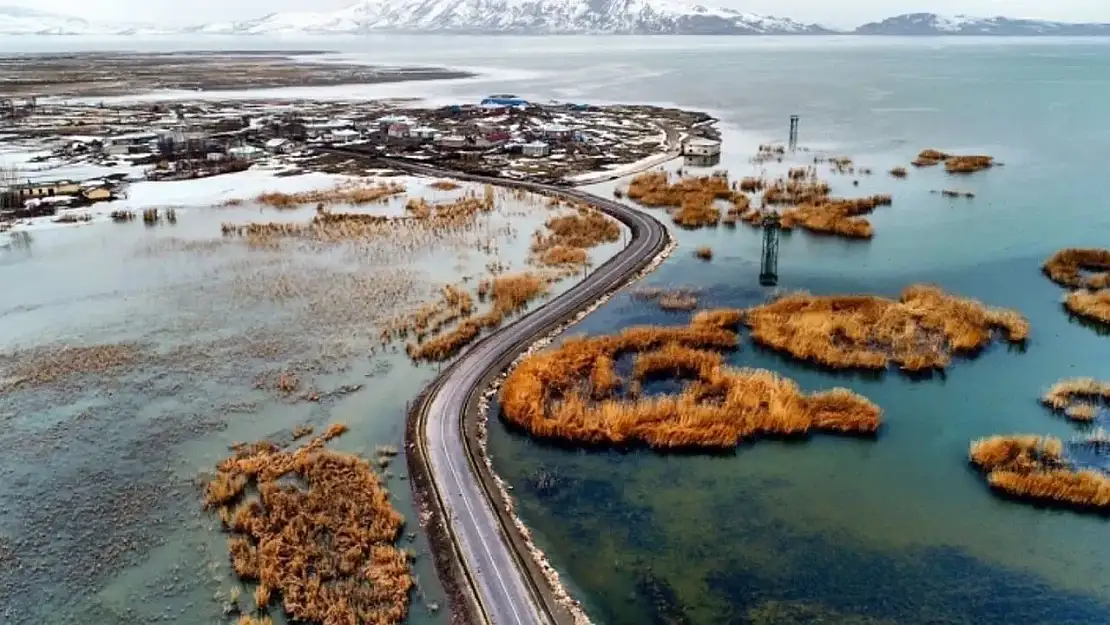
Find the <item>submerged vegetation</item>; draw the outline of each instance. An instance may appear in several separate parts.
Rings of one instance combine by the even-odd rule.
[[[686,448],[732,448],[743,440],[762,435],[803,435],[812,430],[848,433],[874,433],[881,422],[881,410],[866,399],[844,388],[806,395],[793,381],[766,370],[727,368],[717,350],[736,348],[740,310],[710,310],[697,313],[687,327],[640,326],[628,328],[616,335],[570,339],[557,348],[529,356],[509,374],[500,391],[503,418],[535,436],[591,445],[617,445],[644,444],[659,449]],[[641,383],[658,377],[679,377],[691,380],[679,395],[638,398]],[[623,355],[637,353],[630,382],[618,376],[615,364]],[[628,392],[626,397],[615,396],[624,387]]]
[[[102,374],[136,363],[143,353],[139,346],[131,343],[121,343],[82,347],[50,345],[7,353],[0,356],[0,394],[22,389],[35,389],[61,381],[71,376],[82,374]]]
[[[337,186],[331,189],[292,193],[269,192],[261,194],[254,199],[260,204],[277,208],[296,208],[304,205],[313,204],[325,206],[335,204],[359,205],[386,201],[392,197],[405,192],[405,186],[397,183],[379,183],[373,185],[347,184]]]
[[[1058,382],[1045,393],[1041,400],[1044,405],[1065,415],[1072,420],[1082,422],[1090,422],[1097,418],[1100,410],[1110,408],[1110,382],[1101,382],[1091,378],[1077,378]]]
[[[932,285],[913,285],[904,290],[897,301],[872,295],[818,296],[802,293],[791,294],[745,312],[743,321],[752,328],[752,339],[758,343],[829,368],[885,369],[893,362],[906,372],[945,368],[954,354],[972,354],[991,342],[993,330],[1001,330],[1009,342],[1020,343],[1028,338],[1030,324],[1016,311],[988,307],[977,300],[950,295]]]
[[[994,436],[974,441],[969,450],[970,461],[986,474],[988,483],[992,489],[1016,498],[1104,512],[1110,511],[1110,477],[1099,471],[1087,469],[1075,470],[1063,457],[1063,444],[1058,438],[1029,435],[1012,435],[1008,436]]]
[[[286,614],[298,621],[392,625],[402,622],[407,614],[410,591],[414,585],[409,554],[394,546],[404,522],[389,501],[389,495],[366,460],[325,449],[323,444],[346,431],[345,425],[332,425],[319,437],[290,452],[266,442],[238,446],[233,456],[221,462],[205,493],[206,507],[217,511],[225,529],[232,535],[227,544],[234,570],[241,579],[258,583],[254,595],[259,613],[267,612],[272,594],[279,596]],[[267,622],[269,617],[261,616],[250,622]]]
[[[953,155],[933,149],[925,149],[920,152],[912,163],[915,167],[930,167],[944,162],[947,173],[961,174],[972,173],[993,167],[995,163],[993,157],[985,155]]]

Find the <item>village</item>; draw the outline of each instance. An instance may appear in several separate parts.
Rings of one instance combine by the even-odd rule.
[[[0,138],[24,158],[14,165],[0,151],[0,222],[54,215],[59,211],[124,197],[129,183],[140,181],[178,181],[216,176],[262,166],[275,170],[276,176],[292,176],[307,172],[350,173],[350,159],[336,158],[334,147],[375,156],[408,159],[449,169],[552,183],[584,183],[630,173],[685,151],[701,165],[711,166],[719,155],[718,135],[708,114],[648,106],[600,106],[566,103],[534,103],[514,95],[498,94],[473,102],[434,108],[415,108],[411,102],[385,101],[331,102],[302,101],[190,102],[115,105],[111,106],[38,101],[34,98],[0,100]]]

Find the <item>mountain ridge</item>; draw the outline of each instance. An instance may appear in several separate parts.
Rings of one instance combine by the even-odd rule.
[[[343,35],[390,33],[551,35],[556,34],[702,35],[797,35],[922,36],[1110,36],[1110,23],[1076,23],[1003,17],[946,16],[933,13],[906,13],[871,22],[846,31],[786,18],[747,13],[698,1],[672,0],[364,0],[335,11],[274,12],[254,19],[208,23],[179,28],[164,28],[143,24],[112,24],[20,7],[0,6],[0,35],[230,35],[234,36]]]

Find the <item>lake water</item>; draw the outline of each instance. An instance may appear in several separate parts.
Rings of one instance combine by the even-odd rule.
[[[874,400],[885,412],[885,425],[876,441],[817,436],[803,443],[756,442],[726,456],[661,455],[646,451],[575,451],[538,444],[492,421],[490,444],[497,469],[514,485],[524,520],[596,620],[615,625],[653,623],[1054,623],[1110,623],[1110,530],[1105,519],[997,500],[966,462],[968,442],[980,436],[1018,432],[1047,433],[1069,438],[1079,432],[1036,404],[1041,390],[1065,376],[1110,377],[1110,337],[1069,320],[1058,303],[1063,292],[1038,273],[1042,259],[1059,248],[1110,244],[1110,217],[1101,183],[1110,130],[1100,112],[1110,95],[1110,47],[1101,41],[812,38],[453,38],[372,37],[363,39],[274,41],[212,39],[187,43],[131,39],[81,44],[101,48],[329,48],[360,62],[438,64],[486,69],[487,76],[476,81],[295,90],[309,97],[425,96],[434,101],[468,101],[494,91],[583,102],[655,102],[711,111],[722,119],[726,167],[735,177],[759,171],[748,160],[758,142],[785,139],[789,114],[801,115],[801,145],[853,157],[875,176],[831,176],[836,194],[892,193],[895,203],[874,213],[875,240],[850,242],[797,232],[782,237],[779,288],[894,295],[912,282],[936,282],[950,291],[1021,310],[1032,321],[1032,339],[1023,352],[996,345],[974,361],[956,361],[945,375],[914,383],[892,372],[878,378],[826,374],[746,344],[729,362],[778,370],[811,390],[847,385]],[[743,227],[678,233],[681,248],[646,284],[698,287],[704,306],[746,306],[767,295],[757,284],[760,232]],[[927,147],[993,154],[1006,166],[953,182],[939,169],[914,171],[902,182],[882,173]],[[636,323],[684,323],[686,314],[664,314],[622,295],[585,320],[574,332],[605,333]],[[382,415],[381,427],[399,435],[404,398],[393,392],[384,411],[374,398],[360,400],[350,410]],[[976,192],[975,200],[949,200],[929,191],[953,187]],[[64,272],[55,272],[50,285],[61,299],[72,286]],[[716,253],[709,265],[691,258],[692,248],[707,243]],[[556,478],[553,490],[534,486],[541,471]],[[406,393],[420,385],[397,373]],[[597,187],[600,194],[611,194],[614,183]],[[141,588],[135,579],[118,587]],[[170,621],[195,622],[177,614]]]

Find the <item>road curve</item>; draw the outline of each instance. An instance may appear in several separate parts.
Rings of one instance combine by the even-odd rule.
[[[478,604],[478,619],[492,625],[537,625],[557,622],[559,612],[541,575],[530,574],[529,554],[519,552],[509,534],[517,531],[497,507],[497,495],[481,478],[486,465],[477,458],[463,427],[465,417],[472,414],[481,390],[531,343],[604,295],[619,288],[667,247],[669,235],[665,227],[650,215],[577,189],[466,174],[390,159],[374,159],[387,163],[389,167],[420,174],[514,187],[584,201],[625,224],[631,232],[631,243],[570,289],[519,319],[488,335],[465,351],[429,388],[417,410],[422,419],[416,430],[435,494],[465,568],[465,581]],[[335,153],[366,158],[370,155],[344,150],[331,150]]]

